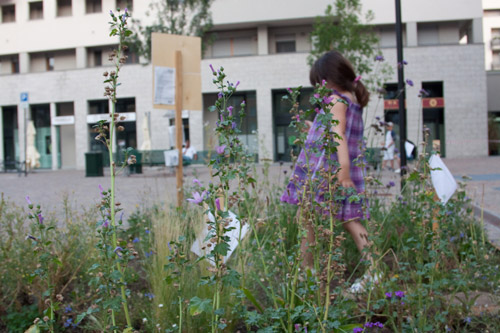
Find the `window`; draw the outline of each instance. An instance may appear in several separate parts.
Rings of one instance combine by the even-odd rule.
[[[222,32],[212,35],[211,37],[214,41],[209,47],[206,53],[208,57],[221,57],[244,56],[253,55],[257,54],[257,38],[256,31],[252,30],[243,31]]]
[[[11,60],[11,73],[19,73],[19,57],[17,56],[13,56]]]
[[[19,73],[19,59],[18,55],[7,55],[5,56],[1,56],[0,59],[0,75],[3,74],[10,74]]]
[[[133,9],[133,1],[131,0],[116,0],[116,8],[121,8],[119,9],[123,11],[126,7],[128,10],[128,11],[132,11]]]
[[[72,102],[59,102],[61,103],[56,103],[56,116],[70,116],[74,115],[74,103]]]
[[[46,58],[46,70],[49,71],[53,71],[54,69],[55,63],[55,59],[53,55],[47,55]]]
[[[94,62],[93,64],[95,67],[102,66],[102,51],[100,50],[95,50],[93,53],[93,58]]]
[[[439,43],[439,31],[438,26],[437,24],[429,23],[418,23],[417,26],[417,31],[418,45],[426,46],[429,45],[438,45]]]
[[[295,35],[276,35],[276,53],[285,53],[296,52],[296,44]]]
[[[2,23],[8,23],[15,22],[15,5],[13,4],[11,5],[7,5],[1,6],[2,18]]]
[[[36,20],[43,19],[43,2],[41,1],[37,1],[39,2],[30,2],[29,5],[29,16],[30,20]]]
[[[492,70],[500,70],[500,51],[493,51],[492,54]]]
[[[88,101],[88,113],[91,114],[104,114],[109,113],[109,103],[107,99],[105,100],[98,100]]]
[[[86,12],[87,14],[92,13],[98,13],[102,12],[102,1],[100,0],[86,0]]]
[[[58,17],[71,16],[72,14],[72,0],[57,0],[57,15]]]

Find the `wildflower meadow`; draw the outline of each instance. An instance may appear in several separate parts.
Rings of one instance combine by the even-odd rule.
[[[110,177],[94,194],[99,204],[76,211],[67,203],[63,216],[46,211],[26,194],[26,206],[20,207],[0,198],[0,276],[0,331],[7,332],[494,332],[500,331],[500,320],[494,303],[479,308],[476,301],[483,296],[495,298],[500,292],[500,253],[488,241],[481,223],[474,215],[463,183],[446,205],[436,198],[430,177],[429,156],[424,139],[417,157],[406,169],[400,195],[388,195],[395,183],[384,184],[378,170],[367,163],[362,153],[355,162],[365,170],[366,192],[358,195],[336,183],[339,168],[333,159],[318,172],[322,177],[307,174],[299,205],[291,205],[281,201],[291,177],[293,165],[281,165],[279,180],[269,176],[269,163],[258,164],[239,138],[241,122],[246,113],[246,101],[235,107],[229,102],[240,82],[230,82],[224,68],[203,68],[211,73],[219,97],[209,109],[218,116],[214,133],[217,143],[207,165],[212,179],[208,182],[190,178],[184,189],[186,201],[178,208],[172,203],[154,206],[123,207],[115,185],[118,174],[137,160],[127,149],[123,163],[113,160],[113,141],[123,119],[112,106],[109,121],[98,122],[96,139],[107,147],[110,160]],[[332,91],[323,83],[317,85],[306,110],[299,108],[300,87],[290,88],[285,100],[289,102],[291,123],[298,134],[291,139],[298,150],[306,145],[307,121],[316,116],[323,127],[330,130],[336,121],[328,110],[336,101],[330,98]],[[127,41],[132,33],[126,26],[131,14],[126,10],[110,13],[110,37],[118,40],[118,47],[110,56],[115,64],[113,71],[104,73],[104,93],[114,106],[120,90],[119,73],[125,69]],[[369,247],[361,254],[336,218],[337,202],[348,197],[361,203],[368,214],[363,222],[369,233]],[[328,154],[336,154],[338,134],[326,129],[316,143]],[[351,285],[366,272],[371,264],[380,276],[378,281],[367,281],[362,293],[349,292]],[[314,268],[304,267],[301,244],[311,226],[317,239],[309,248]],[[368,119],[365,129],[372,136],[381,135],[383,124],[379,119]],[[366,143],[359,146],[364,153]],[[385,61],[377,55],[376,62]]]

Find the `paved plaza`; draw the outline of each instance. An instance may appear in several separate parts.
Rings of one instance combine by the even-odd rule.
[[[21,206],[26,206],[25,196],[29,195],[32,202],[42,205],[43,210],[57,213],[62,211],[64,199],[66,196],[74,209],[81,209],[97,203],[99,199],[99,184],[107,189],[109,182],[109,177],[85,177],[85,171],[69,170],[51,171],[37,170],[25,176],[14,173],[0,173],[0,191],[8,201]],[[443,159],[457,180],[461,180],[463,176],[467,176],[467,184],[468,194],[472,199],[476,207],[483,207],[487,230],[496,245],[500,248],[500,157],[484,157],[480,158]],[[176,204],[176,179],[174,170],[166,167],[145,167],[142,174],[128,175],[124,172],[116,178],[117,201],[121,202],[127,215],[132,212],[136,206],[150,206],[154,204]],[[206,182],[210,181],[210,174],[207,166],[195,165],[184,168],[185,184],[190,186],[194,177]],[[284,171],[290,171],[290,163],[273,163],[269,169],[269,179],[277,184],[282,184],[285,176]],[[398,185],[399,175],[388,171],[383,171],[381,175],[383,184],[393,181]],[[258,166],[256,170],[259,177],[262,177],[262,167]],[[398,186],[392,189],[394,195],[398,190]]]

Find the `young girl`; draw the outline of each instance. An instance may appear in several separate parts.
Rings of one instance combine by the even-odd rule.
[[[337,180],[342,187],[346,188],[353,187],[359,194],[365,191],[363,169],[354,162],[362,153],[360,148],[363,138],[363,127],[362,110],[369,101],[369,93],[356,75],[350,62],[337,51],[330,51],[317,60],[312,67],[310,73],[310,81],[313,86],[325,80],[328,88],[333,90],[333,105],[330,110],[333,115],[333,119],[338,120],[338,124],[331,129],[343,138],[338,140],[337,153],[333,156],[339,162],[339,170],[337,174]],[[324,151],[311,153],[307,151],[307,147],[313,147],[325,129],[316,117],[309,130],[305,145],[306,149],[300,152],[291,180],[280,200],[293,204],[299,203],[310,170],[320,170],[327,163]],[[358,201],[351,202],[346,198],[338,203],[338,212],[336,217],[352,237],[359,251],[363,250],[368,244],[366,229],[360,221],[368,218],[368,212],[364,210],[362,202]],[[307,238],[303,238],[301,249],[305,266],[309,268],[313,267],[313,254],[308,249],[308,245],[315,243],[315,237],[312,225],[306,225],[308,233]],[[356,283],[351,287],[351,291],[356,292],[362,291],[366,282],[376,280],[367,273],[361,282]],[[321,200],[321,197],[316,196],[316,200]],[[341,99],[347,103],[340,102]]]

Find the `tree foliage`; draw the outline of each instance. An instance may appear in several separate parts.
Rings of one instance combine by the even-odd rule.
[[[360,0],[336,0],[333,6],[329,4],[325,12],[325,16],[317,17],[311,34],[312,46],[312,50],[308,60],[310,65],[325,52],[334,49],[342,53],[353,65],[357,73],[361,75],[371,72],[370,62],[374,58],[379,39],[368,23],[372,21],[374,17],[373,12],[369,11],[363,16],[366,23],[362,23],[362,8]]]
[[[133,51],[149,60],[151,59],[151,34],[155,32],[202,37],[212,26],[212,20],[210,10],[210,6],[213,0],[156,0],[150,4],[149,10],[145,15],[154,17],[151,25],[142,25],[140,20],[133,20],[134,26],[133,25],[134,32],[130,47]]]

